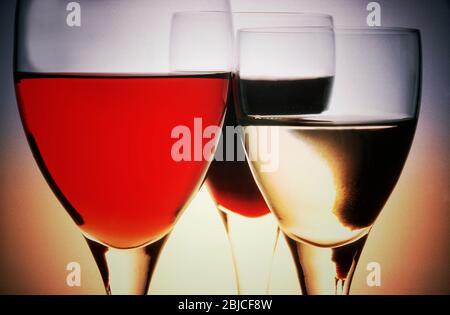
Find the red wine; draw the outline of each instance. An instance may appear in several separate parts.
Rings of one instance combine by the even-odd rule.
[[[180,124],[192,128],[195,117],[203,118],[203,126],[220,125],[224,114],[228,84],[228,74],[193,76],[107,77],[37,75],[17,75],[16,87],[22,119],[34,156],[51,187],[69,213],[86,235],[113,247],[122,248],[136,247],[159,239],[171,229],[184,206],[201,184],[209,163],[205,160],[175,162],[171,155],[171,147],[178,139],[171,139],[171,130]],[[206,144],[210,139],[204,139],[202,145]]]
[[[221,210],[231,211],[247,217],[258,217],[269,213],[269,209],[260,191],[255,182],[247,161],[239,161],[237,151],[240,149],[244,150],[241,140],[236,135],[234,141],[235,145],[234,150],[234,158],[231,162],[226,160],[226,126],[234,127],[237,125],[234,107],[231,96],[229,99],[229,103],[222,133],[223,149],[223,162],[215,159],[212,163],[208,172],[207,183],[210,192]]]
[[[207,183],[211,194],[221,210],[234,212],[247,217],[260,217],[270,212],[254,180],[248,165],[247,161],[214,161],[212,164],[208,173]]]
[[[311,114],[317,114],[322,112],[327,109],[329,98],[333,84],[334,77],[324,77],[307,79],[285,80],[258,80],[238,79],[237,85],[240,105],[243,114],[248,115],[288,115]]]

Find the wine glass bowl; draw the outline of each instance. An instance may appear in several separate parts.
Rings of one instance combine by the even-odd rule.
[[[246,162],[245,157],[241,152],[243,149],[241,141],[236,138],[237,132],[231,129],[237,126],[235,106],[234,107],[233,95],[228,98],[229,103],[222,133],[221,144],[219,147],[224,149],[217,152],[217,157],[213,162],[209,170],[207,180],[207,184],[212,196],[221,210],[226,212],[237,213],[245,217],[257,218],[268,214],[269,210],[259,190],[256,185]],[[333,19],[330,15],[314,13],[290,12],[249,12],[232,12],[232,19],[233,26],[236,33],[240,30],[250,28],[268,28],[272,27],[276,28],[299,27],[321,27],[328,29],[333,27]],[[227,146],[232,144],[234,151],[227,154]],[[231,132],[228,140],[231,144],[227,144],[227,132]],[[235,55],[235,66],[239,60]],[[233,90],[229,93],[233,94]]]

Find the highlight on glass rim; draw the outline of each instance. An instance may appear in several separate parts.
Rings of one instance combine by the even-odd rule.
[[[0,180],[0,295],[138,295],[169,310],[206,312],[215,311],[277,311],[311,301],[306,295],[446,295],[450,294],[449,269],[449,161],[450,45],[449,38],[450,6],[446,0],[349,1],[229,0],[113,0],[9,0],[1,3],[0,54],[0,162],[2,173]]]

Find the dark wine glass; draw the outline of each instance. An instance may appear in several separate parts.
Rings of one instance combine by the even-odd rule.
[[[269,290],[272,262],[278,239],[279,231],[267,204],[254,179],[245,157],[245,151],[240,139],[232,88],[230,86],[230,95],[220,144],[214,160],[208,172],[206,183],[209,191],[215,202],[224,221],[232,252],[237,279],[238,293],[243,294],[267,294]],[[293,12],[233,12],[233,27],[236,32],[240,29],[260,27],[314,27],[333,28],[333,20],[331,16],[324,14]]]

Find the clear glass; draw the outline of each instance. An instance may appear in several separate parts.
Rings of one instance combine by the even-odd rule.
[[[216,156],[209,170],[206,183],[211,194],[223,219],[229,240],[236,272],[237,290],[239,294],[267,294],[269,290],[272,262],[279,233],[276,223],[258,187],[254,180],[247,162],[245,160],[245,151],[239,138],[238,133],[234,101],[232,96],[233,92],[230,88],[229,102],[220,144]],[[298,27],[305,26],[330,28],[334,25],[331,15],[294,12],[233,12],[232,16],[233,28],[237,35],[238,29],[260,27]]]
[[[286,237],[296,262],[300,284],[304,294],[348,294],[353,274],[368,234],[399,178],[411,145],[417,123],[421,84],[421,47],[419,30],[392,28],[361,28],[328,30],[323,28],[260,28],[240,30],[238,40],[238,64],[235,83],[238,93],[238,120],[244,129],[243,137],[250,166],[257,182]]]
[[[161,1],[107,1],[85,0],[68,3],[56,0],[24,0],[19,2],[17,9],[15,60],[15,80],[17,99],[25,131],[34,157],[49,185],[85,236],[102,276],[107,294],[146,294],[162,247],[178,218],[201,185],[210,162],[207,156],[192,160],[180,159],[174,147],[179,135],[177,127],[193,125],[200,118],[204,126],[221,125],[224,116],[230,70],[232,32],[228,1]],[[190,47],[190,51],[179,57],[179,50],[190,37],[180,38],[170,34],[177,26],[173,19],[174,13],[182,10],[221,10],[228,19],[217,19],[219,13],[204,13],[196,22],[195,29],[209,30],[204,34],[208,43]],[[207,143],[202,143],[200,147],[202,152]],[[188,67],[188,72],[176,70]]]

